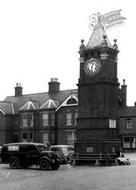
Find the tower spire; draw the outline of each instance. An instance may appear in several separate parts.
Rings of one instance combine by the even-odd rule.
[[[105,30],[101,23],[100,14],[99,12],[97,15],[98,19],[97,17],[98,20],[96,25],[90,38],[87,45],[86,44],[86,49],[92,49],[99,46],[103,45],[105,43],[106,46],[111,47],[112,47],[108,38],[107,37]]]

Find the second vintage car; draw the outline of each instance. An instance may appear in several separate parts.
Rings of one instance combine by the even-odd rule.
[[[50,145],[50,150],[57,153],[59,156],[61,160],[61,163],[64,164],[71,163],[73,159],[74,149],[74,147],[70,145],[52,145],[51,147]]]

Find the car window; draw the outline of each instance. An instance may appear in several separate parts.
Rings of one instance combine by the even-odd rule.
[[[27,146],[20,146],[20,151],[22,152],[26,152],[27,150]]]
[[[67,153],[68,151],[67,147],[62,147],[62,151],[63,153]]]
[[[8,151],[19,151],[19,145],[9,145],[8,147]]]
[[[47,151],[47,147],[43,145],[38,145],[37,147],[40,152],[45,151]]]
[[[62,150],[58,147],[51,147],[51,150],[54,151],[60,151]]]
[[[27,151],[30,152],[37,152],[37,150],[35,146],[29,145],[27,147]]]
[[[68,151],[74,151],[74,148],[72,147],[67,147]]]

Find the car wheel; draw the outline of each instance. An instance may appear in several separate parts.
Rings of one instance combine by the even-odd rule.
[[[49,161],[45,159],[42,159],[39,164],[41,170],[48,170],[49,168]]]
[[[10,160],[9,163],[11,169],[16,169],[20,168],[20,164],[18,159],[16,158],[14,158]]]

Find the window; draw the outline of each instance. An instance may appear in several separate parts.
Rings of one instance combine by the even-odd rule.
[[[116,128],[116,120],[114,119],[109,119],[109,128]]]
[[[78,112],[75,112],[74,117],[74,124],[77,125]]]
[[[87,147],[86,150],[87,153],[91,152],[92,154],[93,150],[93,147]]]
[[[34,119],[32,114],[28,114],[28,126],[33,127],[33,121]]]
[[[43,144],[48,145],[48,133],[43,133]]]
[[[76,135],[75,131],[67,131],[67,144],[70,145],[74,145],[74,143],[76,140]]]
[[[130,148],[131,141],[131,137],[124,137],[123,140],[123,148]]]
[[[12,146],[8,146],[8,151],[19,151],[19,146],[17,145],[10,145]]]
[[[28,140],[28,134],[26,133],[22,133],[21,136],[21,141],[23,142],[27,142]]]
[[[37,153],[37,148],[36,147],[32,145],[28,145],[26,149],[27,153],[30,153],[32,155]]]
[[[132,120],[130,119],[126,119],[126,129],[132,129]]]
[[[33,122],[34,124],[33,120],[34,122],[34,118],[33,114],[28,113],[30,114],[28,114],[26,113],[21,116],[22,118],[22,127],[29,127],[27,126],[32,127],[33,127]]]
[[[25,127],[29,124],[28,123],[27,114],[23,114],[25,115],[22,115],[22,126]]]
[[[53,112],[50,116],[51,120],[51,126],[55,126],[55,114]]]
[[[55,144],[55,133],[51,133],[50,136],[50,141],[52,145]]]
[[[47,151],[47,147],[43,145],[38,145],[37,147],[40,152],[45,151]]]
[[[48,126],[48,113],[43,113],[42,116],[43,126]]]
[[[136,137],[123,137],[123,148],[136,148]]]
[[[115,153],[116,151],[116,147],[114,146],[112,146],[112,153]]]
[[[77,104],[77,100],[74,98],[70,98],[67,102],[67,104]]]
[[[33,133],[32,132],[28,135],[30,136],[30,140],[34,139],[33,138]]]
[[[23,133],[23,139],[27,139],[27,133]]]
[[[69,125],[67,126],[72,125],[72,113],[66,113],[66,125]]]
[[[14,123],[15,126],[17,127],[19,124],[19,122],[17,118],[15,118]]]
[[[132,139],[132,148],[136,148],[136,138],[134,136]]]

